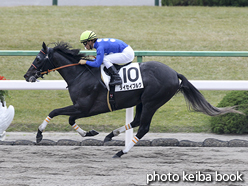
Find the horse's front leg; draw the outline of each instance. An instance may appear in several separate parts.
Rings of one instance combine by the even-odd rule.
[[[76,107],[75,105],[72,105],[70,106],[58,109],[56,109],[49,113],[49,114],[40,126],[39,125],[38,131],[36,137],[36,142],[39,143],[43,138],[42,132],[44,131],[48,123],[49,123],[51,119],[59,115],[67,115],[71,116],[69,120],[70,125],[82,136],[93,136],[98,134],[99,133],[93,130],[88,132],[87,132],[83,130],[78,126],[75,123],[75,119],[79,118],[83,116],[83,112]]]
[[[83,137],[87,137],[94,136],[100,133],[96,132],[98,131],[92,130],[87,132],[81,129],[75,122],[76,118],[77,119],[81,117],[78,115],[72,115],[74,116],[70,116],[69,120],[69,124]]]

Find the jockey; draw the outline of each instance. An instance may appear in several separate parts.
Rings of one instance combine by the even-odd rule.
[[[132,48],[128,45],[122,41],[117,39],[111,38],[98,39],[96,35],[93,31],[89,31],[87,30],[81,34],[80,40],[84,45],[87,50],[91,50],[91,49],[95,48],[97,53],[96,59],[93,61],[80,60],[79,63],[82,65],[86,64],[92,67],[99,67],[103,63],[108,70],[110,74],[111,78],[110,84],[111,86],[116,85],[121,85],[122,81],[116,69],[113,64],[125,64],[133,61],[134,57],[134,52]]]

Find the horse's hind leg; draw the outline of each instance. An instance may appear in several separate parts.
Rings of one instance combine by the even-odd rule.
[[[138,131],[136,135],[137,136],[134,136],[130,143],[126,146],[124,150],[119,151],[116,155],[113,156],[113,158],[117,158],[121,157],[121,156],[129,151],[144,135],[149,132],[150,125],[152,118],[154,114],[157,109],[152,109],[148,107],[144,108],[143,106],[142,113],[140,119],[140,126]]]
[[[157,109],[159,108],[172,98],[176,91],[178,85],[175,83],[174,89],[172,86],[171,88],[172,90],[165,96],[163,95],[164,91],[161,91],[161,94],[156,96],[146,95],[147,96],[143,95],[144,96],[143,103],[139,105],[141,106],[140,111],[140,118],[136,121],[139,121],[139,128],[137,133],[136,136],[134,136],[130,143],[126,146],[124,150],[119,151],[113,158],[118,158],[129,151],[145,134],[149,132],[149,130],[152,118]],[[152,100],[149,98],[153,98]]]
[[[133,121],[129,124],[127,124],[121,127],[114,130],[105,137],[104,142],[106,142],[111,141],[113,137],[117,136],[121,133],[125,131],[136,127],[139,126],[140,122],[140,118],[142,110],[142,103],[141,103],[136,106],[136,113]]]

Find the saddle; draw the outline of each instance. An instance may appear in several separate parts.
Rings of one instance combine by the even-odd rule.
[[[114,65],[118,72],[122,80],[122,85],[110,86],[109,85],[110,79],[110,75],[108,72],[107,68],[103,65],[102,64],[100,68],[101,70],[101,78],[105,85],[108,91],[107,98],[108,106],[110,110],[111,111],[116,110],[115,105],[115,93],[117,92],[126,91],[130,91],[144,88],[144,87],[140,71],[140,68],[138,63],[133,63],[131,62],[124,65],[120,65],[114,64]]]

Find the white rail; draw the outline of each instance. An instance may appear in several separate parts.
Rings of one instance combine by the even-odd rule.
[[[0,83],[0,90],[66,90],[67,85],[65,81],[63,80],[41,80],[38,82],[33,83],[27,82],[24,80],[1,80]],[[248,81],[244,80],[192,80],[190,81],[197,89],[202,90],[248,90]]]
[[[24,80],[1,80],[0,83],[0,90],[66,90],[67,84],[64,80],[42,80],[34,83],[28,82],[27,82]]]

